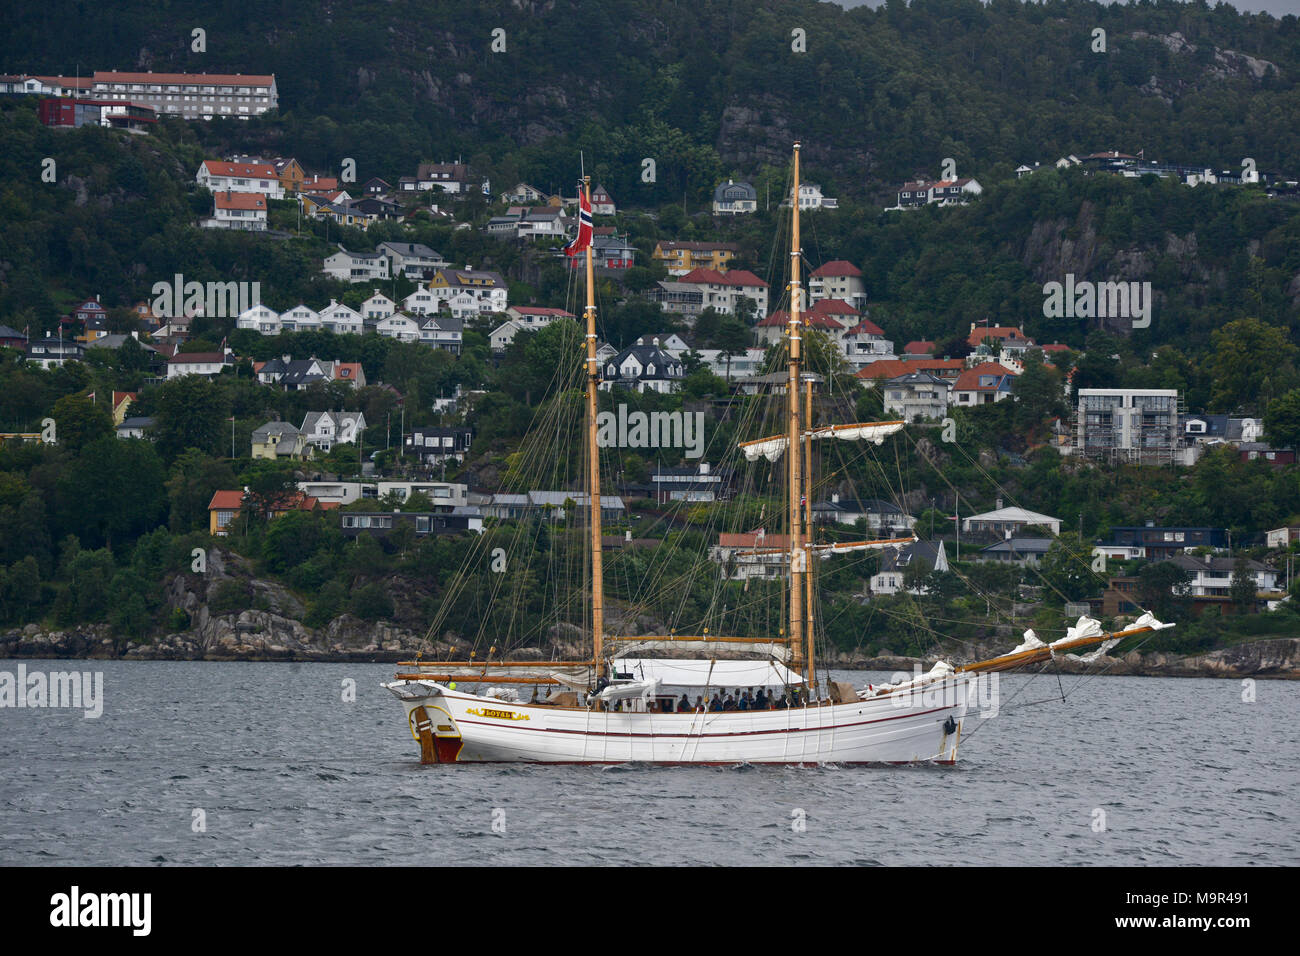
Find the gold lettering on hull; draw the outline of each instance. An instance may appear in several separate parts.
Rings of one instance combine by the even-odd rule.
[[[529,715],[508,711],[483,708],[471,708],[466,711],[468,715],[491,718],[509,720],[530,720]]]

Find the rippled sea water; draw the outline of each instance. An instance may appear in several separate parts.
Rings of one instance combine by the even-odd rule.
[[[0,709],[0,864],[166,865],[593,864],[1116,864],[1275,865],[1300,863],[1300,682],[1258,681],[1253,702],[1244,702],[1241,680],[1063,677],[1067,700],[1061,703],[1055,674],[1000,676],[1000,716],[983,722],[963,742],[957,767],[731,768],[421,766],[400,706],[379,684],[393,675],[393,665],[28,661],[27,670],[102,670],[106,707],[98,720],[61,710]],[[888,677],[855,672],[835,675],[856,683]],[[345,678],[356,681],[356,702],[342,701]],[[18,661],[0,661],[0,670],[16,672]],[[199,809],[206,829],[194,832]]]

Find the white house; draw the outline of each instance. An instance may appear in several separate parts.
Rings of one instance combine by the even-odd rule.
[[[1201,557],[1185,554],[1173,555],[1169,560],[1184,570],[1188,577],[1187,583],[1178,589],[1180,593],[1193,596],[1229,596],[1232,578],[1236,568],[1236,559],[1224,556],[1209,556]],[[1254,560],[1246,560],[1246,570],[1254,582],[1256,591],[1276,591],[1279,574],[1277,570]]]
[[[281,314],[280,319],[283,331],[287,332],[302,331],[320,331],[323,327],[322,321],[319,314],[302,303]]]
[[[739,183],[729,180],[715,188],[712,206],[714,215],[733,215],[753,213],[757,208],[757,192],[751,184],[744,182]]]
[[[859,312],[866,308],[867,292],[861,270],[847,260],[832,260],[813,270],[809,277],[807,289],[810,302],[815,305],[819,300],[836,299],[844,302]]]
[[[372,296],[364,301],[361,306],[361,314],[365,320],[380,320],[393,315],[397,311],[394,301],[381,293],[376,289]]]
[[[364,323],[361,315],[349,307],[331,299],[330,304],[320,312],[319,316],[323,330],[336,334],[364,334]]]
[[[333,444],[354,443],[367,426],[362,412],[327,412],[311,412],[306,415],[301,431],[307,443],[328,452]]]
[[[599,387],[604,390],[609,390],[616,386],[645,391],[668,393],[675,391],[685,376],[684,365],[659,347],[635,345],[622,351],[612,360],[605,363],[605,372]]]
[[[440,296],[434,294],[429,288],[421,286],[403,300],[403,311],[413,315],[428,315],[439,311],[439,305],[442,300]]]
[[[453,315],[452,317],[442,316],[431,317],[420,326],[420,341],[431,346],[456,354],[461,354],[463,339],[463,320]]]
[[[934,375],[923,372],[913,372],[888,380],[883,387],[883,403],[886,414],[894,415],[908,422],[918,419],[938,419],[944,416],[950,403],[950,394],[953,383]]]
[[[1061,526],[1060,519],[1017,507],[1003,507],[1001,499],[997,499],[997,506],[995,510],[970,516],[962,519],[962,531],[967,532],[986,533],[1005,538],[1018,533],[1028,526],[1034,526],[1049,529],[1053,535],[1059,535]]]
[[[415,342],[420,340],[420,326],[415,320],[408,316],[401,314],[393,314],[379,321],[376,328],[377,334],[396,339],[402,342]]]
[[[266,196],[259,193],[240,193],[224,191],[214,195],[214,213],[212,217],[202,221],[202,226],[209,228],[239,229],[246,231],[265,231],[268,225]]]
[[[340,246],[340,251],[323,259],[323,272],[337,279],[352,282],[386,280],[390,277],[389,259],[382,253],[350,252]]]
[[[429,247],[420,243],[398,242],[381,242],[377,248],[377,254],[384,256],[389,264],[389,270],[393,276],[400,274],[414,281],[419,281],[429,278],[435,270],[446,267],[448,263],[442,255]]]
[[[232,352],[227,348],[225,352],[207,353],[178,353],[168,360],[167,378],[171,379],[190,374],[195,374],[213,377],[232,364]]]
[[[208,160],[202,163],[196,175],[196,182],[214,193],[228,191],[236,193],[259,194],[274,199],[284,199],[283,187],[273,164],[256,162],[227,162]]]
[[[732,269],[724,273],[711,269],[698,268],[674,282],[664,282],[662,286],[699,291],[702,295],[701,308],[713,308],[721,314],[733,314],[742,298],[747,298],[754,302],[755,315],[765,315],[768,307],[768,284],[752,272],[745,270]]]
[[[278,335],[283,328],[278,313],[264,305],[260,304],[250,308],[239,315],[237,319],[237,328],[256,331],[264,335]]]
[[[838,208],[838,199],[825,197],[819,184],[811,183],[801,183],[799,190],[799,205],[801,210],[805,211],[826,208]],[[785,207],[790,207],[791,202],[788,197],[781,203]]]

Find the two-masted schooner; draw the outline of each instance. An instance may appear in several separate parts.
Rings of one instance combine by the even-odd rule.
[[[597,356],[590,179],[581,184],[579,234],[565,251],[586,253],[585,396],[586,494],[590,581],[590,658],[568,661],[412,661],[402,663],[394,681],[385,685],[401,702],[424,763],[488,762],[709,764],[952,763],[957,759],[971,692],[981,673],[1015,668],[1095,645],[1107,648],[1123,638],[1167,627],[1146,614],[1124,631],[1104,634],[1097,622],[1083,618],[1061,640],[1045,645],[1030,632],[1013,653],[959,666],[941,660],[927,675],[890,685],[857,689],[844,682],[818,680],[814,653],[815,613],[810,559],[823,552],[880,549],[914,541],[914,537],[816,545],[812,540],[808,462],[813,442],[836,440],[880,443],[906,426],[901,420],[811,427],[811,378],[804,373],[799,188],[799,144],[794,145],[784,433],[741,444],[745,459],[784,460],[784,494],[789,535],[782,548],[787,594],[784,625],[777,634],[614,637],[606,632],[602,553],[601,477],[596,433],[601,366]],[[757,690],[747,709],[719,710],[709,706],[717,694],[731,688]],[[535,686],[531,701],[501,690],[503,685]],[[535,696],[539,684],[552,692],[543,700]],[[483,693],[468,693],[461,684],[482,688]],[[749,652],[753,659],[734,659],[737,651]]]

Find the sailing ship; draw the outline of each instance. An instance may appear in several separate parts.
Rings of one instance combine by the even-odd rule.
[[[814,635],[817,629],[812,560],[830,554],[883,549],[916,541],[915,536],[817,544],[812,538],[810,468],[813,442],[844,441],[881,443],[905,427],[905,421],[885,421],[812,426],[813,377],[805,372],[801,345],[805,327],[801,259],[799,192],[800,146],[793,153],[789,297],[783,433],[739,444],[745,460],[784,461],[783,491],[788,540],[775,550],[784,567],[784,622],[777,632],[745,636],[688,635],[620,636],[607,633],[603,563],[601,474],[597,422],[601,364],[598,359],[589,177],[581,183],[579,232],[566,251],[585,251],[585,493],[589,580],[590,657],[566,661],[504,660],[406,661],[387,687],[401,703],[423,763],[528,762],[532,763],[797,764],[955,763],[976,682],[986,673],[1014,669],[1091,647],[1094,658],[1125,638],[1170,627],[1146,613],[1123,631],[1105,633],[1095,620],[1083,616],[1060,640],[1047,644],[1027,630],[1024,642],[1009,653],[986,660],[955,664],[941,660],[926,674],[887,685],[861,687],[817,677]],[[759,707],[717,711],[709,702],[731,688],[755,690]],[[532,685],[533,698],[524,700],[513,688]]]

